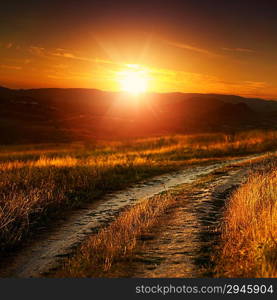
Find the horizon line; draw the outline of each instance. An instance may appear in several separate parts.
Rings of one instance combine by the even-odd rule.
[[[251,99],[260,99],[268,101],[277,101],[277,95],[276,98],[269,98],[257,96],[251,96],[236,94],[223,93],[211,92],[183,92],[179,91],[167,92],[156,92],[153,91],[149,92],[145,92],[141,94],[149,94],[147,95],[154,94],[188,94],[209,95],[215,95],[232,96]],[[129,93],[127,92],[121,91],[105,90],[97,88],[76,87],[43,87],[23,88],[13,88],[2,85],[0,85],[0,89],[1,88],[20,91],[21,90],[25,91],[30,90],[44,90],[48,89],[55,90],[53,89],[68,90],[94,90],[102,92],[111,93]]]

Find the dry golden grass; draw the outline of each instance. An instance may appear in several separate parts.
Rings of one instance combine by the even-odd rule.
[[[230,156],[236,156],[277,149],[277,131],[253,131],[233,135],[215,134],[181,135],[122,141],[100,141],[89,144],[78,143],[71,145],[66,144],[7,146],[0,146],[0,250],[5,250],[18,244],[41,223],[47,224],[51,218],[59,216],[65,211],[74,207],[78,207],[82,202],[93,201],[108,191],[123,188],[142,179],[194,164],[197,164]]]
[[[267,170],[263,172],[254,173],[244,185],[239,188],[231,198],[228,204],[223,225],[222,242],[221,248],[219,252],[220,256],[217,267],[218,276],[222,277],[277,277],[277,169],[276,164],[271,166],[271,170]]]
[[[112,223],[108,227],[103,229],[97,234],[89,238],[89,240],[84,243],[73,257],[66,262],[63,268],[54,275],[54,277],[104,277],[117,259],[122,259],[123,257],[131,254],[137,243],[137,239],[140,235],[140,234],[153,225],[156,221],[158,216],[164,213],[167,208],[175,203],[176,199],[173,195],[162,196],[158,195],[150,199],[145,200],[124,212]]]

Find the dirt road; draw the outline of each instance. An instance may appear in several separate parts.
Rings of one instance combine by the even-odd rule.
[[[229,194],[247,178],[247,174],[250,169],[249,165],[243,168],[232,166],[223,172],[215,171],[212,177],[198,184],[194,185],[187,190],[183,189],[182,195],[177,197],[177,204],[169,209],[165,215],[161,216],[157,226],[155,226],[147,233],[146,238],[142,235],[142,241],[139,241],[135,251],[132,255],[132,260],[128,262],[128,266],[121,266],[122,275],[130,277],[155,278],[163,277],[170,278],[197,278],[205,276],[211,276],[212,262],[211,257],[213,249],[217,242],[218,232],[218,228],[222,215],[222,209]]]
[[[0,266],[0,275],[3,277],[41,277],[46,272],[59,266],[63,258],[71,254],[77,246],[86,239],[88,235],[92,234],[115,218],[121,210],[142,200],[162,192],[166,189],[170,189],[184,183],[191,183],[201,176],[206,175],[218,169],[232,164],[255,159],[260,155],[253,155],[246,157],[223,161],[203,166],[193,166],[178,172],[163,175],[135,185],[128,189],[109,194],[102,199],[72,213],[68,218],[58,221],[54,228],[43,232],[16,254],[12,257],[9,257],[4,265]],[[184,217],[180,211],[181,215],[176,218],[176,223],[191,219],[182,225],[182,229],[179,234],[174,235],[178,244],[180,249],[168,249],[164,253],[158,255],[173,257],[172,259],[176,260],[176,251],[184,252],[182,256],[191,249],[184,249],[181,240],[185,240],[189,235],[193,235],[195,230],[198,232],[200,227],[195,226],[199,219],[195,219],[194,214]],[[205,210],[209,214],[213,215],[213,208],[210,208],[210,203],[201,200],[196,207],[187,206],[184,210],[194,211],[196,208],[198,211]],[[137,273],[138,276],[158,276],[163,275],[170,276],[170,269],[164,272],[165,264],[154,272],[142,271],[145,273]],[[205,192],[209,193],[210,186],[206,190],[202,188],[201,195],[191,195],[192,198],[205,199]],[[173,236],[170,227],[168,232],[164,235],[162,244],[166,245],[167,235]],[[190,275],[197,275],[192,267],[188,267]],[[189,247],[196,247],[192,243]],[[220,176],[218,180],[223,180]]]

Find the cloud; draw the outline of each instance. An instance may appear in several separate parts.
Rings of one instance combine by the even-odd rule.
[[[251,80],[239,81],[223,80],[219,77],[212,75],[201,73],[197,73],[173,70],[171,69],[161,69],[149,67],[149,71],[150,75],[153,74],[153,80],[157,82],[156,87],[157,85],[158,89],[164,92],[172,91],[181,92],[215,93],[230,94],[235,94],[245,96],[256,96],[265,97],[265,95],[269,95],[269,91],[273,91],[276,90],[276,87],[272,86],[268,83],[264,81],[255,81]]]
[[[2,43],[0,43],[0,46],[4,48],[9,49],[13,47],[15,45],[11,42],[4,43],[6,42]]]
[[[233,52],[238,52],[251,53],[255,53],[256,51],[252,49],[244,48],[229,48],[225,47],[221,49],[223,50]]]
[[[75,79],[82,80],[90,80],[92,77],[93,73],[91,72],[75,72],[71,71],[64,73],[66,72],[59,72],[61,71],[56,72],[55,70],[49,70],[47,76],[47,77],[51,79],[68,80],[77,80]],[[97,75],[96,73],[95,75]]]
[[[268,83],[264,81],[245,81],[243,82],[248,88],[257,89],[266,88],[268,87]]]
[[[53,56],[55,56],[67,58],[78,60],[87,61],[92,62],[93,60],[93,59],[85,57],[75,55],[75,54],[68,52],[67,52],[64,50],[56,49],[58,50],[54,50],[56,51],[49,53]]]
[[[40,56],[44,56],[45,54],[45,48],[36,46],[30,46],[29,48],[29,52],[34,55]]]
[[[76,54],[65,49],[59,48],[57,48],[57,49],[49,53],[50,55],[55,56],[67,58],[77,60],[86,61],[94,63],[107,64],[111,64],[115,65],[116,63],[112,61],[108,60],[100,59],[96,58],[92,58],[76,55]]]
[[[4,48],[10,49],[13,45],[14,44],[10,42],[8,44],[7,42],[4,46],[6,47]]]
[[[4,69],[13,70],[20,70],[23,68],[21,66],[7,65],[2,64],[1,66],[0,64],[0,68]]]
[[[54,66],[56,67],[54,68],[61,69],[67,69],[69,66],[65,64],[58,64]]]
[[[198,47],[187,44],[177,42],[168,40],[166,39],[160,39],[167,44],[176,48],[178,48],[187,50],[203,54],[210,56],[220,56],[220,55],[203,48]]]
[[[1,48],[10,49],[14,49],[20,51],[18,50],[22,50],[22,47],[19,45],[13,42],[0,42],[0,46]]]
[[[83,61],[99,64],[119,65],[118,64],[118,63],[108,60],[97,58],[93,58],[80,55],[77,54],[69,50],[62,48],[51,49],[47,49],[43,47],[34,46],[30,46],[28,50],[32,55],[46,57],[46,58],[61,57],[67,59],[69,59]]]

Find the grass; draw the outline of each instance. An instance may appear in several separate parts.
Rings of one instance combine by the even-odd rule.
[[[273,163],[269,167],[264,165],[264,170],[252,174],[246,183],[237,190],[230,200],[226,209],[222,230],[221,244],[218,253],[219,259],[216,259],[217,265],[216,269],[218,277],[273,277],[277,277],[277,165]]]
[[[135,248],[137,244],[137,238],[157,221],[157,217],[163,214],[167,208],[175,204],[176,198],[171,194],[167,195],[159,195],[143,201],[124,212],[113,222],[108,227],[103,229],[98,233],[90,237],[78,250],[72,258],[67,260],[62,269],[55,273],[53,277],[106,277],[115,262],[129,256]]]
[[[79,206],[86,201],[91,202],[109,191],[123,188],[142,179],[195,164],[199,164],[232,156],[237,156],[277,149],[277,131],[253,131],[239,133],[234,135],[216,134],[188,135],[169,136],[152,138],[121,141],[100,141],[89,144],[76,143],[71,145],[65,144],[10,146],[0,146],[0,250],[5,251],[18,245],[41,224],[49,224],[51,219],[59,217],[66,211]]]
[[[218,276],[237,277],[276,277],[277,265],[277,244],[273,237],[277,234],[276,201],[277,189],[276,180],[276,164],[272,158],[263,160],[257,160],[255,164],[248,162],[254,168],[267,168],[267,172],[254,173],[245,185],[240,188],[232,197],[229,203],[227,212],[225,213],[224,226],[220,251],[220,260],[217,255],[215,261]],[[130,269],[136,253],[141,246],[140,237],[150,233],[156,226],[162,226],[164,221],[173,217],[168,214],[171,208],[175,208],[180,199],[185,193],[199,190],[205,182],[213,182],[213,175],[198,179],[196,183],[184,186],[162,195],[146,200],[126,210],[112,223],[97,234],[92,236],[77,249],[73,256],[65,261],[62,268],[47,275],[50,277],[69,278],[106,277],[129,277],[131,273]],[[245,196],[252,199],[254,194],[258,200],[259,204],[251,200],[252,210]],[[256,272],[249,273],[249,267],[251,263]],[[206,269],[202,266],[203,272],[215,270]],[[242,222],[248,233],[242,230]],[[237,225],[230,228],[231,222]],[[268,169],[268,162],[270,162],[270,173]],[[248,254],[248,258],[241,255]],[[260,251],[255,253],[255,248]],[[161,218],[166,215],[166,219]],[[238,267],[237,272],[234,270]]]

